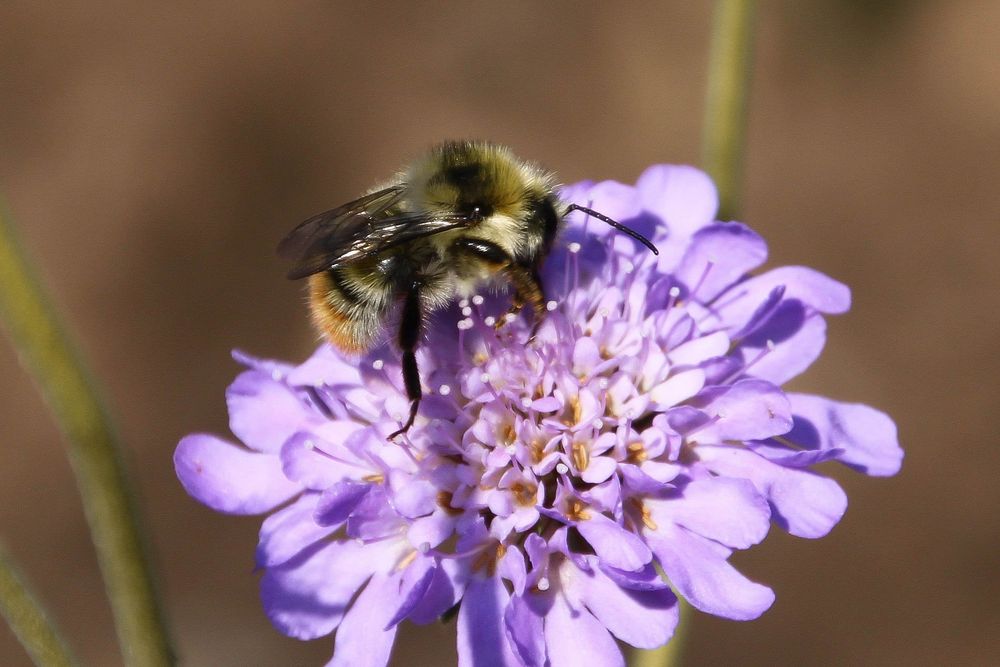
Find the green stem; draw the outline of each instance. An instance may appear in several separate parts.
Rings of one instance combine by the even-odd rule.
[[[702,153],[703,165],[718,187],[720,201],[719,220],[732,220],[739,209],[742,159],[745,140],[747,101],[752,59],[754,1],[750,0],[718,0],[714,13],[710,52]]]
[[[11,224],[0,209],[0,312],[23,362],[34,376],[68,443],[69,456],[75,475],[108,594],[125,663],[145,667],[173,664],[162,616],[155,597],[149,568],[115,433],[83,363],[18,245]]]
[[[666,645],[652,650],[632,650],[628,663],[630,667],[672,667],[680,664],[679,657],[684,647],[684,638],[687,633],[683,631],[689,619],[689,609],[686,603],[678,599],[680,617],[674,635]]]
[[[59,634],[55,626],[28,587],[4,548],[0,544],[0,612],[35,664],[50,667],[70,667],[77,662]]]

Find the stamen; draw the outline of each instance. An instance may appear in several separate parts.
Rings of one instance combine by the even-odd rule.
[[[568,467],[565,463],[559,462],[556,467],[556,471],[561,475],[566,475],[569,471]]]
[[[472,297],[472,303],[477,306],[483,305],[484,301],[484,297],[480,295],[477,294]]]
[[[694,287],[690,291],[690,293],[693,297],[695,295],[703,284],[709,274],[715,263],[713,258],[709,258],[707,262],[704,270],[701,276]]]
[[[467,318],[471,316],[473,312],[472,308],[468,306],[464,306],[461,310],[463,316]]]
[[[377,359],[373,361],[371,365],[374,370],[382,370],[384,366],[384,360],[380,359]]]
[[[550,312],[554,311],[558,307],[558,303],[553,300],[551,300],[546,303],[546,310]]]
[[[541,577],[537,582],[536,586],[539,591],[547,591],[550,587],[550,580],[546,577]]]
[[[741,375],[746,374],[749,369],[751,368],[770,353],[774,351],[775,347],[773,340],[769,339],[766,342],[766,347],[759,352],[756,356],[741,368],[735,371],[723,381],[723,384],[727,384],[731,382]]]
[[[579,253],[582,247],[580,243],[576,242],[571,242],[567,247],[569,252],[574,254]]]
[[[448,396],[451,392],[451,388],[448,384],[444,384],[439,387],[438,392],[441,396]]]
[[[469,300],[465,298],[464,298],[460,300],[458,304],[460,308],[465,308],[469,306]]]
[[[526,396],[522,396],[524,397],[521,397],[521,405],[526,409],[530,408],[533,402],[531,398]]]
[[[271,379],[276,382],[282,380],[284,376],[282,372],[277,369],[273,369],[270,374]]]
[[[672,286],[668,292],[669,298],[665,310],[671,310],[676,304],[677,300],[680,295],[681,291],[678,286]]]
[[[485,325],[491,327],[495,326],[496,322],[496,318],[493,316],[487,316],[483,321]]]

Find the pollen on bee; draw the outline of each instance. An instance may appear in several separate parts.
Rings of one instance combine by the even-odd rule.
[[[373,361],[371,365],[374,370],[381,370],[384,366],[384,361],[381,359],[377,359]]]

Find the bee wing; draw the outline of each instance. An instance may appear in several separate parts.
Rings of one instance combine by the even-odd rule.
[[[413,240],[468,226],[473,220],[467,216],[457,214],[441,215],[407,212],[394,214],[388,213],[401,199],[403,190],[402,186],[394,186],[306,220],[290,233],[279,246],[279,254],[297,262],[288,274],[289,279],[298,279],[368,257]]]
[[[397,204],[402,197],[404,190],[403,186],[399,185],[374,192],[338,207],[311,217],[294,228],[280,243],[277,249],[278,254],[287,259],[300,262],[328,248],[333,247],[357,233],[359,225],[365,223],[369,218],[387,215],[387,211]]]

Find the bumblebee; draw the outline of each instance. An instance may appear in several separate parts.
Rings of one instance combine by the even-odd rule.
[[[490,143],[462,141],[443,143],[360,198],[310,218],[291,231],[279,246],[279,254],[295,263],[287,276],[291,279],[309,278],[309,302],[313,323],[332,344],[347,353],[363,353],[376,345],[393,315],[399,313],[398,337],[404,385],[410,404],[409,418],[389,439],[407,432],[414,422],[423,392],[415,353],[423,333],[425,316],[458,298],[470,296],[486,283],[505,282],[512,288],[512,313],[530,307],[535,331],[546,316],[544,289],[539,271],[569,213],[578,209],[639,240],[654,253],[658,251],[649,240],[599,212],[559,200],[552,173],[514,156],[508,148]]]

